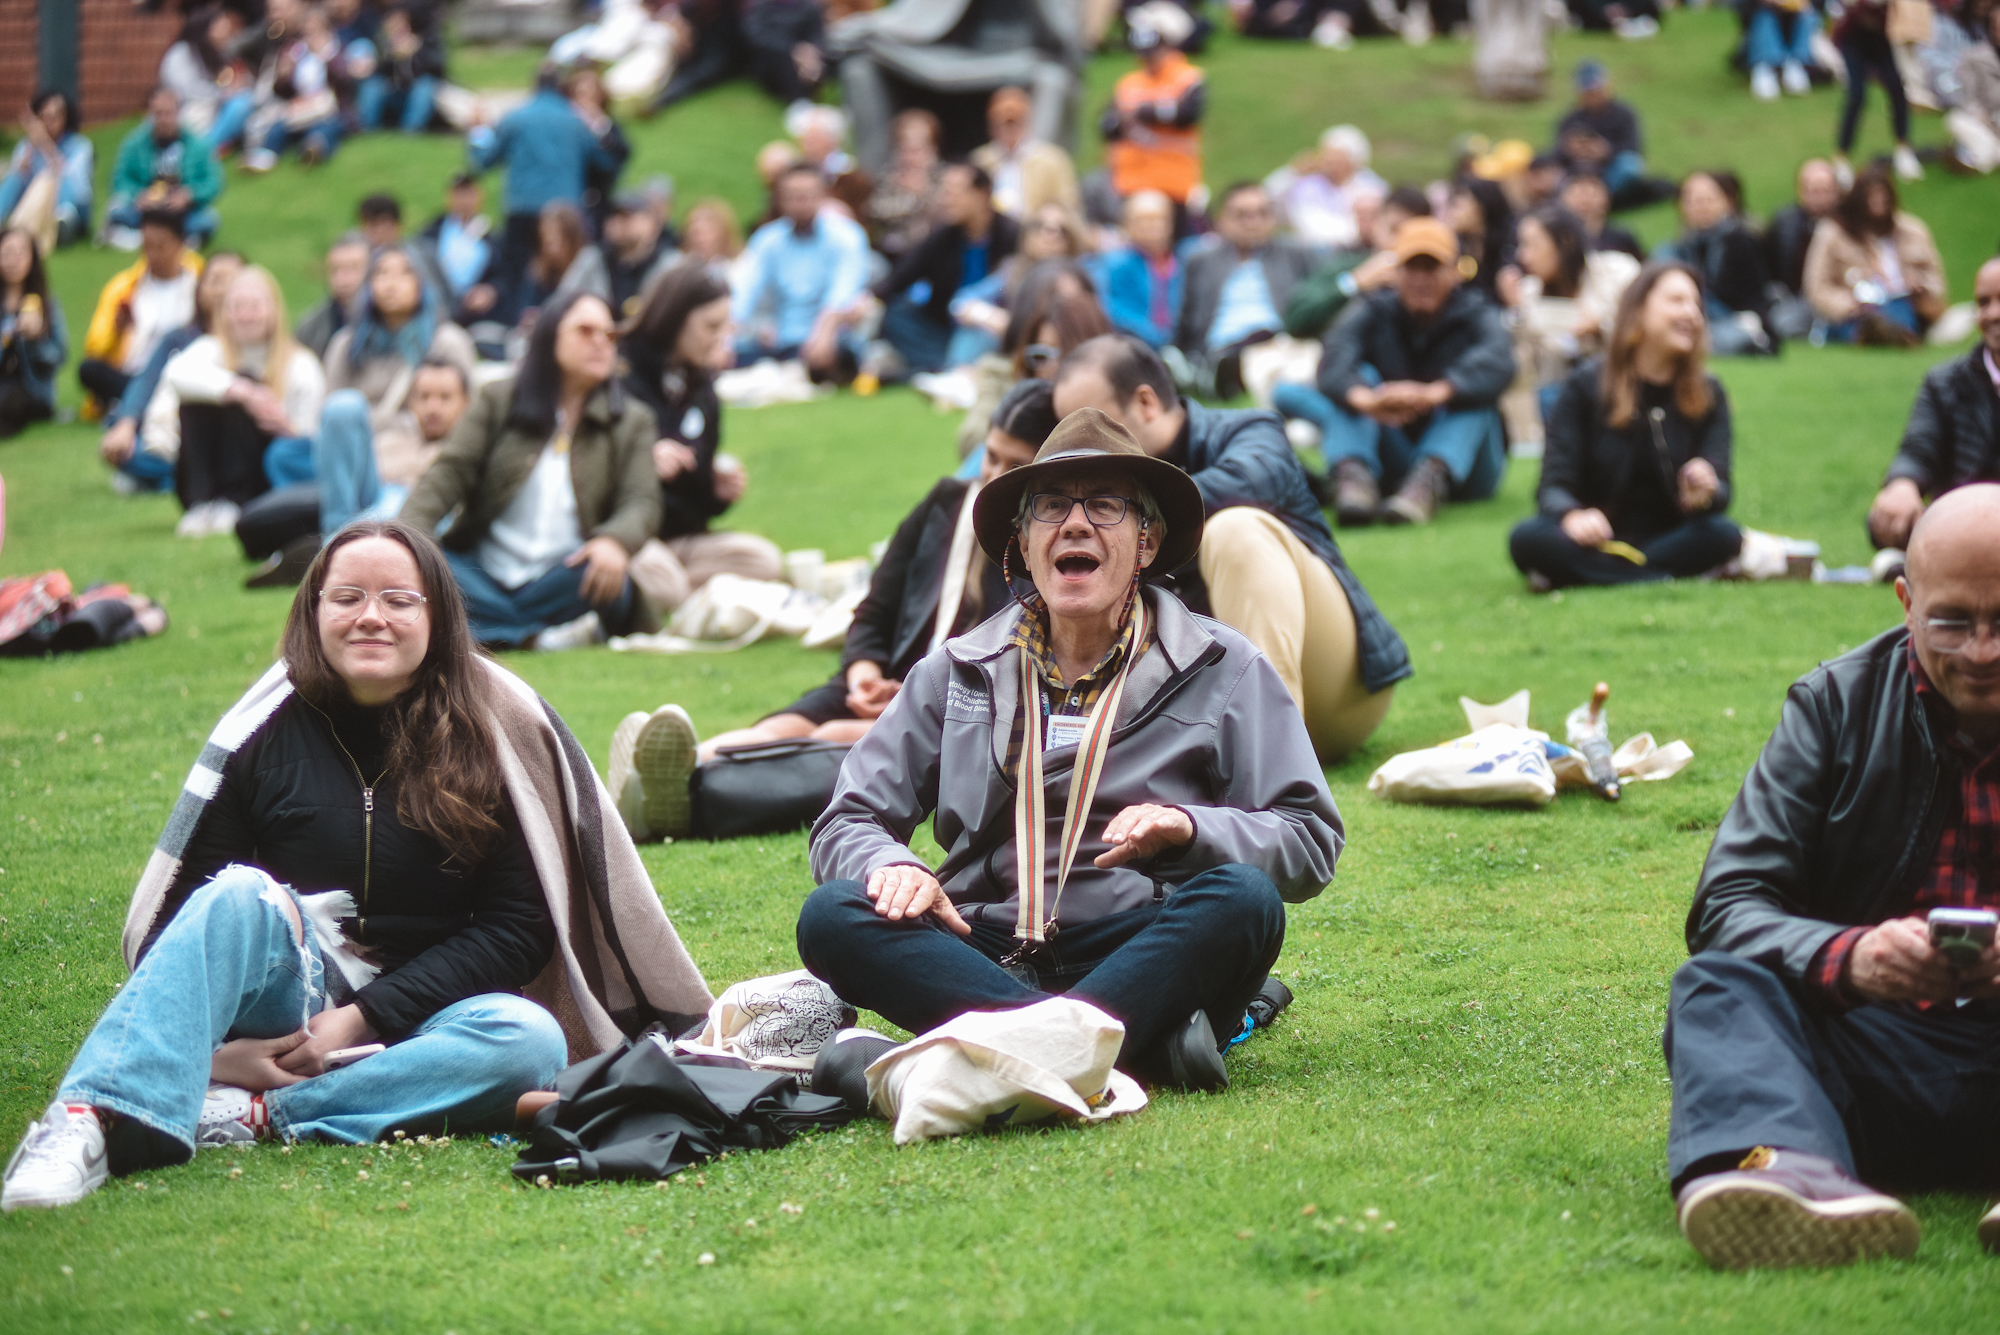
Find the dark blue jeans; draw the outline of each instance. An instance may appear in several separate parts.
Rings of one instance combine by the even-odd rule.
[[[918,1034],[968,1011],[1017,1009],[1063,993],[1088,1001],[1126,1024],[1118,1067],[1147,1080],[1163,1078],[1162,1047],[1199,1009],[1207,1012],[1219,1043],[1234,1034],[1283,945],[1285,906],[1268,876],[1253,867],[1232,863],[1197,875],[1156,903],[1064,928],[1016,975],[996,962],[1017,948],[1011,925],[975,922],[970,938],[961,938],[930,917],[894,922],[878,916],[860,881],[834,881],[818,887],[802,908],[796,934],[801,961],[845,1000]]]
[[[1723,516],[1703,515],[1645,541],[1629,543],[1647,556],[1646,565],[1637,565],[1626,558],[1579,545],[1564,533],[1558,520],[1540,515],[1521,522],[1510,535],[1510,555],[1523,574],[1540,573],[1557,587],[1657,581],[1698,576],[1732,560],[1740,550],[1743,536],[1738,526]]]
[[[905,294],[891,298],[884,308],[880,334],[902,355],[912,372],[936,372],[946,367],[954,328],[949,322],[940,324],[924,306],[917,305]]]
[[[1966,1191],[2000,1186],[2000,1140],[1992,1132],[2000,1117],[2000,1004],[1988,1001],[1923,1010],[1904,1004],[1866,1005],[1837,1015],[1805,1001],[1774,973],[1750,959],[1707,951],[1684,962],[1672,980],[1664,1046],[1673,1091],[1668,1149],[1670,1182],[1676,1191],[1691,1177],[1729,1167],[1753,1147],[1766,1146],[1826,1157],[1859,1179],[1884,1189]]]
[[[447,549],[444,554],[463,596],[473,632],[482,645],[519,646],[549,627],[564,624],[594,610],[598,612],[608,633],[621,633],[631,614],[634,589],[629,577],[612,603],[594,606],[584,598],[580,586],[586,566],[571,567],[560,563],[520,588],[509,590],[498,584],[470,554]]]

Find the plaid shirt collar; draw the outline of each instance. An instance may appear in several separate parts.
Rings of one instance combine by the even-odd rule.
[[[1982,749],[1968,738],[1960,728],[1956,709],[1928,676],[1915,652],[1913,640],[1906,648],[1906,663],[1912,678],[1914,692],[1946,739],[1946,746],[1958,754],[1972,768],[1976,769],[2000,758],[2000,746]]]
[[[1017,623],[1010,643],[1023,651],[1040,677],[1059,698],[1056,702],[1057,712],[1086,712],[1110,683],[1124,659],[1128,636],[1121,631],[1110,649],[1093,668],[1074,683],[1068,683],[1054,658],[1047,606],[1038,591],[1024,599],[1025,608]]]

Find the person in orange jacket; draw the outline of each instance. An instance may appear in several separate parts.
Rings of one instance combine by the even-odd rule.
[[[1199,124],[1205,108],[1205,76],[1179,48],[1193,35],[1195,24],[1188,11],[1170,0],[1151,0],[1127,14],[1129,41],[1142,66],[1119,78],[1111,103],[1100,118],[1100,129],[1107,142],[1108,187],[1117,199],[1100,201],[1107,208],[1141,190],[1157,190],[1176,204],[1177,219],[1184,218],[1190,197],[1202,183],[1202,151]]]

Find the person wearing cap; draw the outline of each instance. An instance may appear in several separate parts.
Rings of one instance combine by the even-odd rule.
[[[1075,168],[1068,153],[1058,146],[1031,136],[1033,102],[1029,93],[1018,85],[998,89],[989,100],[987,114],[990,142],[975,149],[968,159],[992,177],[994,208],[1022,223],[1033,216],[1047,203],[1061,204],[1073,216],[1083,216],[1082,201]]]
[[[1611,193],[1615,207],[1637,202],[1629,198],[1631,188],[1644,182],[1645,164],[1639,117],[1629,105],[1614,98],[1610,74],[1604,65],[1593,58],[1578,63],[1573,80],[1577,96],[1573,107],[1558,121],[1552,152],[1569,173],[1589,172],[1602,178]]]
[[[1219,1041],[1239,1034],[1284,940],[1285,903],[1312,899],[1331,881],[1345,833],[1300,715],[1272,665],[1243,635],[1189,610],[1152,580],[1189,562],[1202,544],[1204,498],[1193,480],[1099,410],[1083,409],[1065,416],[1031,463],[986,485],[975,504],[974,531],[987,557],[1033,586],[1014,604],[927,654],[849,758],[831,802],[812,830],[810,866],[819,886],[805,901],[796,931],[801,961],[844,999],[919,1034],[967,1011],[1021,1008],[1062,993],[1102,1009],[1125,1026],[1118,1067],[1142,1079],[1202,1090],[1227,1086]],[[929,818],[945,859],[934,871],[908,844],[913,832]],[[887,1041],[858,1041],[857,1065]]]
[[[1133,336],[1114,335],[1091,339],[1069,354],[1056,370],[1056,408],[1060,414],[1098,407],[1132,433],[1150,455],[1186,470],[1203,501],[1205,523],[1195,562],[1156,573],[1156,580],[1187,607],[1215,618],[1247,637],[1266,657],[1302,714],[1315,751],[1328,764],[1356,749],[1373,733],[1391,704],[1394,684],[1413,674],[1407,648],[1345,562],[1277,413],[1259,410],[1215,410],[1179,396],[1163,359]]]
[[[678,262],[681,254],[666,230],[665,204],[670,196],[647,189],[621,191],[613,197],[603,230],[603,253],[612,309],[622,321],[636,317],[642,296],[651,285]]]
[[[1506,452],[1498,401],[1512,383],[1516,366],[1511,339],[1499,309],[1460,278],[1458,239],[1444,223],[1421,216],[1405,222],[1394,239],[1399,272],[1394,284],[1353,300],[1324,338],[1316,384],[1328,402],[1322,426],[1322,449],[1336,488],[1336,509],[1342,523],[1428,523],[1446,500],[1481,500],[1495,493],[1504,472]]]
[[[1179,48],[1194,32],[1194,21],[1186,10],[1168,0],[1153,0],[1127,12],[1129,43],[1141,62],[1140,68],[1121,76],[1098,125],[1106,143],[1106,168],[1094,175],[1098,189],[1087,189],[1093,221],[1110,226],[1119,220],[1117,202],[1141,190],[1158,190],[1184,210],[1203,173],[1200,123],[1205,109],[1206,79]]]
[[[1055,426],[1050,382],[1030,378],[1015,383],[993,412],[976,479],[942,478],[899,524],[870,579],[868,594],[856,608],[845,639],[841,666],[831,679],[753,725],[699,741],[693,722],[679,705],[627,715],[613,735],[607,781],[635,841],[684,837],[691,832],[700,765],[714,761],[722,748],[800,739],[851,744],[865,735],[886,710],[919,662],[954,633],[966,633],[1012,601],[1000,568],[978,549],[972,525],[973,506],[981,490],[1004,474],[1029,463]]]

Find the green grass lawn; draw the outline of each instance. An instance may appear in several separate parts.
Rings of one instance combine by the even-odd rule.
[[[1681,921],[1709,838],[1796,675],[1896,620],[1888,590],[1788,584],[1525,596],[1504,555],[1505,530],[1530,510],[1534,466],[1522,465],[1493,502],[1454,508],[1434,528],[1342,535],[1349,558],[1409,642],[1419,668],[1369,748],[1328,774],[1351,838],[1335,884],[1293,913],[1281,973],[1299,995],[1287,1019],[1237,1052],[1225,1096],[1158,1095],[1146,1114],[1083,1132],[1034,1130],[898,1149],[873,1121],[766,1155],[735,1156],[668,1185],[522,1190],[504,1172],[510,1155],[473,1138],[431,1149],[258,1148],[119,1182],[70,1210],[0,1219],[0,1326],[8,1330],[417,1331],[1027,1329],[1100,1330],[1994,1330],[1993,1266],[1971,1235],[1984,1201],[1940,1196],[1917,1201],[1927,1235],[1917,1258],[1834,1273],[1712,1274],[1675,1233],[1662,1170],[1669,1090],[1658,1047],[1668,977],[1685,954]],[[174,540],[172,502],[111,497],[88,428],[56,425],[0,446],[10,503],[6,572],[64,567],[76,581],[129,580],[173,613],[164,638],[82,658],[0,662],[0,1142],[36,1115],[123,974],[116,944],[127,898],[202,737],[272,655],[288,596],[244,592],[233,542]],[[1543,137],[1555,106],[1491,108],[1470,100],[1465,46],[1370,44],[1343,55],[1222,40],[1211,55],[1210,181],[1267,170],[1338,119],[1368,127],[1391,178],[1435,174],[1457,130]],[[1739,425],[1738,518],[1759,528],[1820,540],[1832,564],[1866,559],[1861,521],[1926,357],[1794,348],[1780,361],[1723,367]],[[904,392],[729,415],[727,438],[754,478],[733,523],[839,556],[864,552],[950,464],[953,425]],[[1671,783],[1633,786],[1615,807],[1575,794],[1538,813],[1391,808],[1365,793],[1366,775],[1387,756],[1462,732],[1457,699],[1534,691],[1534,722],[1552,729],[1598,678],[1611,682],[1613,733],[1687,739],[1697,760]],[[1780,203],[1794,161],[1830,138],[1834,94],[1759,107],[1722,68],[1731,20],[1677,15],[1658,43],[1559,42],[1559,66],[1601,52],[1646,114],[1658,168],[1736,165],[1760,210]],[[706,732],[750,721],[829,673],[834,657],[774,643],[720,658],[666,659],[593,651],[509,660],[558,707],[599,762],[624,712],[680,700]],[[790,924],[809,883],[803,836],[646,849],[655,886],[713,986],[796,966]],[[298,307],[314,296],[313,259],[366,192],[392,188],[420,215],[458,151],[448,139],[354,142],[329,170],[231,179],[222,241],[275,268]],[[749,89],[724,88],[635,131],[636,171],[672,170],[684,196],[720,192],[748,207],[747,155],[778,130],[778,111]],[[1959,297],[2000,229],[1995,184],[1934,178],[1907,195],[1938,234]],[[117,256],[73,250],[54,266],[74,331]],[[1092,66],[1093,103],[1124,61]],[[1887,147],[1878,103],[1863,150]]]

